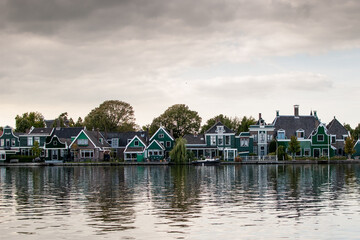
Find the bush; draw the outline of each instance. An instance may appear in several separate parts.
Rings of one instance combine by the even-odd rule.
[[[35,157],[36,156],[32,156],[16,155],[10,155],[8,159],[10,160],[13,159],[18,159],[20,163],[21,162],[25,163],[28,162],[33,162],[33,160]]]
[[[235,158],[235,162],[241,162],[242,160],[242,158],[238,156],[236,157]]]

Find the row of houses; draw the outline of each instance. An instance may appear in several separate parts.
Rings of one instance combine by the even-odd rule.
[[[263,157],[269,154],[269,146],[272,141],[276,140],[277,147],[283,145],[284,149],[288,148],[291,136],[296,136],[300,144],[300,150],[296,155],[300,157],[329,157],[345,155],[344,148],[345,140],[351,135],[335,117],[329,124],[322,123],[318,117],[316,110],[308,115],[299,115],[299,105],[294,105],[294,115],[280,115],[278,110],[272,123],[267,124],[260,114],[256,124],[250,126],[249,131],[237,134],[219,121],[211,127],[203,134],[189,134],[185,135],[187,149],[193,153],[194,158],[221,158],[227,161],[234,161],[237,156],[244,156],[255,155],[259,157]],[[102,161],[113,157],[127,161],[152,161],[169,160],[169,154],[175,144],[175,140],[171,132],[161,127],[150,137],[147,131],[121,133],[117,132],[108,133],[96,131],[91,131],[81,127],[31,128],[28,133],[15,133],[11,127],[5,126],[0,137],[0,160],[4,160],[13,155],[20,155],[31,156],[36,141],[42,151],[41,156],[48,161],[81,161],[85,160],[96,161]],[[355,144],[356,156],[360,156],[360,140]]]

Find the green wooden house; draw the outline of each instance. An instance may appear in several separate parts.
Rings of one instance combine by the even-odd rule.
[[[22,155],[29,156],[33,156],[32,149],[33,147],[35,142],[39,142],[39,147],[43,150],[41,154],[41,158],[45,156],[45,152],[44,150],[47,137],[51,136],[54,130],[53,128],[36,128],[32,127],[29,132],[30,133],[19,135],[20,147],[21,156]]]
[[[142,138],[136,135],[129,141],[129,142],[126,146],[124,152],[124,160],[127,161],[132,161],[143,162],[147,158],[147,154],[146,151],[147,145],[145,141],[145,139],[140,139]]]
[[[311,146],[312,156],[316,158],[317,157],[333,157],[335,153],[336,148],[331,145],[331,136],[324,124],[321,123],[313,133],[312,132],[311,139]]]
[[[161,127],[159,127],[159,128],[151,137],[149,141],[150,142],[152,143],[153,140],[155,140],[159,143],[165,148],[164,152],[164,156],[165,158],[169,158],[169,154],[172,149],[173,149],[175,142],[174,138],[173,137],[165,128]]]
[[[247,156],[252,153],[253,153],[254,142],[252,141],[254,140],[253,136],[250,135],[250,132],[241,132],[236,138],[236,144],[238,151],[238,155],[241,156]]]
[[[358,139],[354,146],[355,154],[354,152],[353,157],[359,158],[360,156],[360,139]]]
[[[11,127],[9,126],[5,126],[2,133],[0,137],[0,161],[4,161],[6,160],[6,156],[10,155],[14,155],[19,153],[20,149],[19,133],[15,133]]]
[[[66,142],[62,142],[56,135],[51,136],[53,137],[48,137],[47,142],[46,140],[44,151],[45,149],[45,161],[62,161],[67,158],[68,152],[68,146]]]
[[[164,159],[165,158],[165,154],[166,150],[164,146],[156,140],[155,139],[147,146],[146,151],[146,156],[148,160],[153,161],[159,161]]]

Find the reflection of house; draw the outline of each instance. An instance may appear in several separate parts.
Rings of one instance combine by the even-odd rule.
[[[235,133],[230,129],[220,122],[218,122],[206,131],[204,135],[195,135],[189,134],[184,136],[187,142],[186,146],[188,150],[193,151],[195,158],[199,158],[204,157],[206,158],[223,157],[224,160],[234,160],[237,155],[238,150],[236,144],[235,137]]]
[[[110,146],[105,140],[102,134],[98,131],[90,131],[83,129],[75,138],[68,147],[74,152],[74,161],[78,160],[83,161],[83,160],[98,161],[103,161],[109,155],[110,151]]]

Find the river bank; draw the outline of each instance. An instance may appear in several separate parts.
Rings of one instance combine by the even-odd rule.
[[[21,166],[30,166],[28,167],[37,166],[157,166],[172,165],[176,164],[169,162],[64,162],[66,163],[60,162],[38,162],[36,163],[0,163],[0,166],[12,167]],[[325,160],[294,160],[292,161],[254,161],[232,162],[221,162],[216,165],[239,165],[256,164],[260,165],[267,164],[281,164],[279,165],[287,164],[285,165],[292,164],[360,164],[360,160],[329,160],[331,161]],[[190,163],[183,165],[192,165]]]

